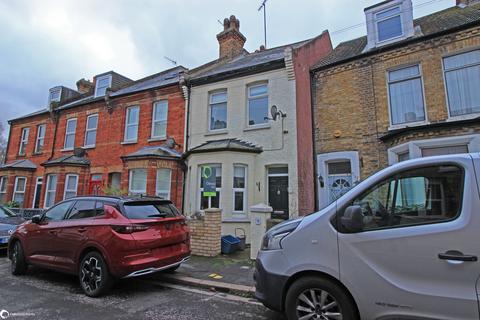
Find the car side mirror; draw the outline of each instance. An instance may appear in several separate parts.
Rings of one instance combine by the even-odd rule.
[[[364,222],[363,220],[364,216],[362,212],[362,208],[357,205],[353,205],[355,206],[350,206],[346,208],[344,214],[341,218],[341,223],[342,225],[347,231],[352,232],[359,232],[363,231],[364,226]]]
[[[41,216],[39,215],[34,215],[32,218],[32,223],[39,224],[41,221]]]

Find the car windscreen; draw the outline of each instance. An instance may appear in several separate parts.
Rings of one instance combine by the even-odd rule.
[[[0,206],[0,218],[6,218],[15,217],[15,214],[14,214],[7,209],[3,207]]]
[[[170,203],[146,203],[142,202],[140,203],[124,203],[124,207],[126,215],[129,219],[138,219],[161,218],[170,218],[179,216],[180,214],[174,205]]]

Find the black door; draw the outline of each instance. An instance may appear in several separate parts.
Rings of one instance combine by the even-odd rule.
[[[269,204],[273,209],[274,211],[271,218],[277,218],[288,219],[289,215],[288,185],[288,176],[268,176],[269,182]]]
[[[39,208],[40,206],[40,200],[42,189],[42,182],[38,182],[36,183],[35,192],[35,197],[34,208]]]

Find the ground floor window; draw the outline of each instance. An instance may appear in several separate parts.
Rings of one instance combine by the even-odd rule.
[[[67,174],[66,177],[65,184],[64,199],[68,199],[77,196],[78,182],[78,175],[71,174]]]
[[[199,190],[200,202],[200,211],[208,208],[220,208],[220,201],[222,182],[222,169],[221,165],[204,165],[199,167],[200,179],[200,186]],[[208,185],[214,185],[214,191],[209,189]],[[210,191],[214,192],[209,195],[204,192]]]
[[[165,199],[170,199],[171,177],[171,169],[158,169],[156,175],[156,195]]]
[[[121,189],[121,173],[117,172],[111,172],[113,173],[109,173],[109,179],[108,183],[110,188],[119,189]]]
[[[147,169],[133,169],[129,171],[129,194],[134,195],[146,195],[147,193]]]
[[[245,213],[246,203],[246,166],[242,165],[234,165],[233,188],[233,213]]]
[[[288,192],[289,184],[288,166],[279,166],[277,167],[271,167],[267,169],[268,173],[268,200],[269,204],[273,209],[274,211],[272,216],[279,218],[287,219],[289,215],[289,196]]]
[[[45,197],[44,207],[47,208],[52,207],[55,203],[56,190],[57,182],[57,175],[55,174],[51,174],[47,176],[47,183]]]
[[[5,201],[6,194],[7,190],[7,178],[6,176],[2,176],[1,178],[0,176],[0,204],[4,203]]]
[[[16,177],[15,182],[13,197],[13,201],[17,203],[22,207],[25,199],[25,195],[27,178],[25,177]]]

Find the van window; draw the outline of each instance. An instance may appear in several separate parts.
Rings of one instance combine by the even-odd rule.
[[[175,217],[180,215],[179,211],[175,207],[173,204],[167,203],[143,203],[125,203],[124,207],[127,218],[132,219],[139,219],[162,218],[170,218]]]
[[[396,175],[377,185],[353,201],[350,205],[361,206],[364,217],[364,231],[389,228],[441,222],[448,221],[454,219],[460,214],[463,189],[464,174],[461,168],[449,165],[428,167],[409,170]]]

